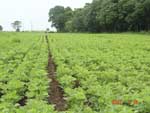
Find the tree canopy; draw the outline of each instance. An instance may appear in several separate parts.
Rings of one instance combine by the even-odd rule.
[[[21,21],[17,21],[19,20],[15,21],[11,24],[12,26],[16,31],[16,32],[20,32],[20,28],[22,27],[21,24],[22,24]]]
[[[85,5],[84,8],[80,8],[73,10],[69,7],[65,8],[62,6],[57,6],[51,9],[50,8],[49,17],[49,21],[53,22],[52,23],[52,26],[56,28],[58,32],[116,32],[135,31],[141,31],[146,30],[146,31],[150,30],[150,0],[93,0],[93,2]]]
[[[66,31],[65,26],[66,23],[70,20],[72,16],[72,12],[71,8],[67,7],[68,8],[64,8],[63,6],[57,6],[53,8],[52,8],[49,13],[49,21],[52,21],[52,27],[54,27],[58,30],[57,31],[61,32],[65,32]]]
[[[1,30],[2,32],[3,28],[0,24],[0,32]]]

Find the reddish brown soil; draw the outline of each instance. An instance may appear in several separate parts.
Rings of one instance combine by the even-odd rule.
[[[54,104],[55,105],[55,109],[58,111],[62,111],[66,110],[66,102],[64,98],[64,92],[62,88],[61,88],[59,83],[56,78],[56,66],[52,58],[52,54],[51,56],[49,45],[48,39],[46,36],[46,40],[48,44],[49,57],[48,60],[48,68],[47,66],[48,70],[48,76],[51,81],[50,83],[49,90],[49,94],[48,101],[50,104]]]

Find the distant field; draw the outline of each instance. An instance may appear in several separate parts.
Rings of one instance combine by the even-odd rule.
[[[48,38],[46,40],[44,33],[8,33],[0,32],[0,112],[3,113],[149,113],[150,111],[150,39],[150,35],[146,34],[134,34],[130,33],[114,34],[72,34],[56,33],[48,34]]]

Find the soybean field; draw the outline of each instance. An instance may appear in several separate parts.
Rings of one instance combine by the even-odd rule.
[[[10,32],[0,32],[0,113],[150,113],[150,35],[148,34],[127,33],[99,34],[84,34],[80,33],[76,34],[72,33],[50,33],[24,32],[20,33]]]

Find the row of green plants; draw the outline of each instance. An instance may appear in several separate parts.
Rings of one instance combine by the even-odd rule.
[[[47,76],[47,72],[46,68],[48,59],[48,51],[46,42],[44,38],[42,37],[39,38],[37,37],[32,38],[32,34],[15,34],[17,35],[12,35],[9,40],[11,40],[8,47],[7,43],[8,39],[0,39],[0,40],[4,41],[2,46],[7,46],[2,50],[1,50],[3,54],[0,59],[1,63],[0,74],[0,109],[1,113],[49,113],[54,111],[54,109],[53,105],[49,105],[47,104],[48,92],[49,82],[50,82]],[[25,40],[25,36],[29,36],[26,38]]]
[[[54,110],[54,105],[48,104],[48,93],[49,83],[52,81],[47,77],[48,49],[45,38],[40,36],[39,34],[29,33],[5,33],[0,35],[0,57],[0,109],[1,113],[150,113],[150,87],[149,89],[150,72],[149,66],[150,56],[150,43],[149,35],[133,34],[62,34],[49,34],[49,44],[52,56],[57,68],[56,73],[56,77],[64,91],[64,97],[67,102],[67,110],[61,112]]]
[[[50,46],[53,58],[57,66],[57,77],[65,93],[65,98],[68,104],[68,108],[67,113],[150,113],[150,87],[149,89],[150,71],[149,67],[150,65],[150,56],[149,49],[150,51],[149,35],[125,34],[63,34],[51,34],[49,37],[50,42]],[[114,103],[114,101],[121,101],[120,104]]]

